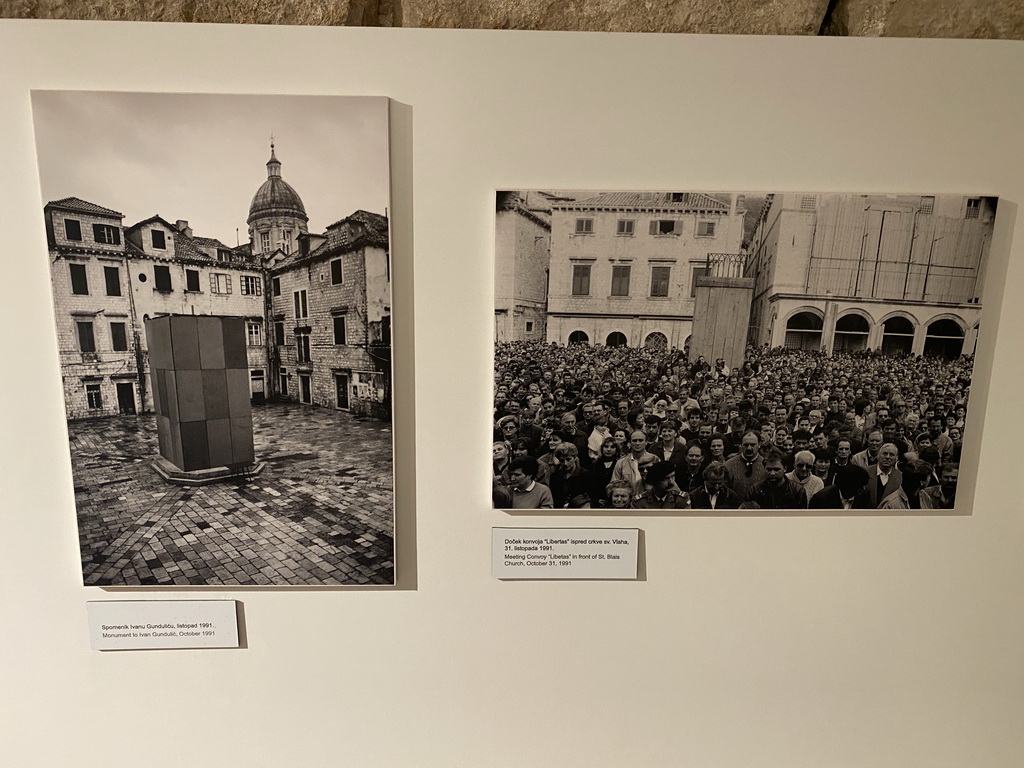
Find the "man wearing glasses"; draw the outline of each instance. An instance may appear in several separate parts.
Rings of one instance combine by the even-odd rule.
[[[794,470],[786,474],[786,478],[803,488],[808,502],[816,493],[824,488],[824,481],[813,473],[815,456],[811,451],[804,450],[797,452],[794,458]]]

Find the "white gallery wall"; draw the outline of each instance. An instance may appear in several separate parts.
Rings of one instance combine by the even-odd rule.
[[[0,724],[0,766],[495,766],[1006,767],[1024,765],[1024,518],[1021,489],[1024,301],[1024,225],[1016,211],[1024,197],[1024,45],[1019,43],[204,26],[6,21],[0,24],[0,231],[0,360]],[[31,88],[374,95],[393,97],[393,195],[399,587],[394,589],[104,590],[82,586],[30,108]],[[1001,197],[981,337],[969,451],[981,459],[972,514],[964,516],[513,516],[490,509],[489,491],[494,189],[763,190],[989,194]],[[490,528],[519,525],[641,527],[643,579],[629,582],[496,581],[490,577]],[[88,648],[86,600],[228,596],[244,603],[244,649],[96,653]]]

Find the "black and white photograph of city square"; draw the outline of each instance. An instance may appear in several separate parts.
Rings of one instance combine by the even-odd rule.
[[[389,236],[389,104],[387,98],[33,91],[32,104],[48,253],[84,583],[88,586],[253,586],[388,585],[394,583],[394,495],[391,351],[391,274]]]
[[[922,511],[964,510],[971,501],[957,495],[964,441],[981,414],[967,418],[997,199],[983,195],[754,192],[520,190],[496,193],[492,500],[497,509],[673,510],[775,510]]]

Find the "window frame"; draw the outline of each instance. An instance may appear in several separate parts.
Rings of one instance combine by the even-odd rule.
[[[65,239],[72,242],[82,242],[83,238],[81,225],[81,221],[77,219],[66,218],[63,219],[65,234]],[[68,226],[72,225],[78,236],[74,236]]]
[[[186,287],[186,292],[191,292],[198,293],[202,292],[201,287],[201,272],[197,269],[185,269]]]
[[[710,273],[710,267],[705,264],[703,265],[691,265],[690,276],[690,298],[695,298],[696,294],[696,281],[699,276],[708,276]]]
[[[88,275],[87,266],[81,263],[69,262],[69,272],[71,284],[71,291],[72,295],[89,295]]]
[[[655,237],[681,237],[683,221],[675,219],[652,219],[650,223],[649,234]],[[664,225],[671,225],[671,231],[663,231]]]
[[[717,222],[712,220],[698,220],[696,223],[695,237],[709,238],[713,238],[717,236]]]
[[[274,342],[276,346],[287,346],[286,342],[285,325],[284,321],[274,321]]]
[[[580,217],[575,219],[575,235],[590,235],[594,234],[594,221],[593,217]]]
[[[335,346],[347,346],[347,322],[345,314],[333,315],[332,321],[333,325],[333,342]],[[341,332],[339,340],[339,320]]]
[[[151,236],[151,243],[153,249],[160,250],[166,250],[166,236],[163,230],[155,228],[150,230]],[[159,245],[157,241],[159,235]]]
[[[102,399],[102,390],[101,383],[97,382],[85,382],[85,391],[87,406],[88,410],[100,410],[103,408]],[[95,394],[95,403],[93,397]]]
[[[246,332],[247,346],[254,347],[259,347],[263,346],[263,327],[261,323],[254,321],[246,321]]]
[[[231,274],[222,272],[210,272],[211,294],[218,295],[232,295]],[[223,286],[224,290],[221,290],[221,278],[223,278]]]
[[[120,277],[120,268],[116,266],[103,265],[106,295],[119,297],[123,295]],[[111,291],[111,286],[116,287],[116,292]]]
[[[272,286],[273,296],[277,297],[282,295],[281,282],[281,277],[272,277]]]
[[[613,265],[610,291],[610,295],[614,297],[628,297],[630,294],[631,265]]]
[[[241,295],[262,296],[262,281],[259,276],[249,275],[239,275]]]
[[[110,321],[111,347],[112,351],[119,352],[125,352],[129,351],[127,331],[127,323],[120,321]],[[115,327],[121,328],[119,331],[115,331]],[[117,345],[119,340],[122,346]]]
[[[662,265],[651,266],[651,279],[650,292],[649,296],[652,298],[668,298],[670,293],[671,283],[671,267]],[[663,283],[665,292],[656,292],[656,288],[660,288]],[[659,275],[663,275],[663,279],[659,279]]]
[[[84,354],[92,354],[97,351],[94,325],[93,321],[76,320],[76,332],[79,351]]]
[[[260,232],[260,237],[261,253],[267,253],[271,251],[270,234],[269,232]]]
[[[93,228],[94,242],[103,245],[120,245],[121,243],[119,228],[113,225],[96,222],[92,224]]]
[[[311,355],[310,332],[295,332],[296,348],[296,359],[297,363],[311,363]]]
[[[163,293],[169,293],[173,291],[173,286],[171,278],[170,267],[166,265],[155,264],[153,268],[154,290]]]
[[[618,219],[616,227],[616,235],[622,237],[631,237],[635,236],[635,219]]]
[[[330,264],[331,276],[331,285],[340,285],[344,284],[344,270],[343,261],[341,257],[331,260]]]
[[[592,265],[588,264],[572,264],[571,287],[571,296],[589,296],[592,271]]]
[[[309,315],[308,302],[308,295],[306,289],[293,290],[293,310],[295,314],[295,319],[308,319]]]

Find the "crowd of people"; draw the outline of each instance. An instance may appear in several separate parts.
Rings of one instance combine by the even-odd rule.
[[[784,349],[748,348],[743,363],[732,369],[721,359],[711,363],[700,357],[691,362],[682,350],[620,347],[562,346],[537,342],[496,342],[492,498],[497,509],[949,509],[954,507],[973,364],[971,355],[954,359],[863,352],[835,354]]]

